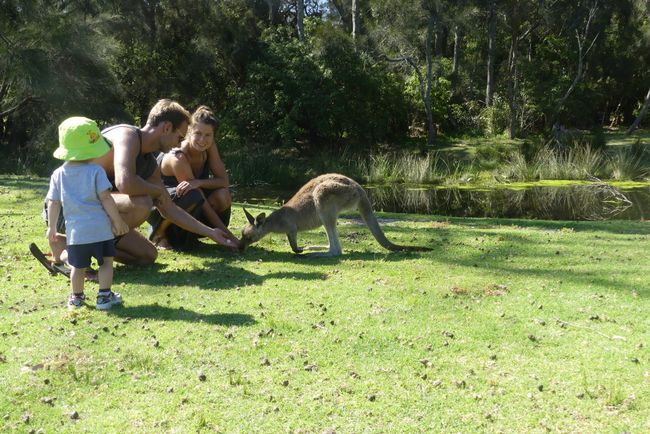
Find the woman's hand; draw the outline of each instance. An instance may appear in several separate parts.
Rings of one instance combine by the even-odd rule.
[[[194,179],[192,179],[192,180],[180,182],[176,188],[176,194],[178,197],[182,197],[185,193],[200,186],[200,180]]]

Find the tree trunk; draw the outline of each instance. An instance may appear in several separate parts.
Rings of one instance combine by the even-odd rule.
[[[427,127],[428,131],[427,144],[430,146],[435,143],[437,133],[433,119],[431,100],[431,91],[433,71],[433,60],[432,49],[436,20],[436,13],[433,7],[429,12],[427,24],[427,31],[425,52],[426,58],[426,86],[424,95],[422,95],[427,119]]]
[[[490,8],[488,20],[488,42],[487,67],[486,101],[485,99],[486,106],[491,106],[493,101],[494,87],[494,71],[496,51],[496,2],[492,1],[490,4]]]
[[[304,39],[304,17],[305,9],[304,0],[297,0],[297,28],[298,36],[299,40],[303,41]]]
[[[268,6],[268,25],[271,26],[273,25],[275,18],[275,1],[273,0],[266,0],[266,2]]]
[[[558,117],[568,98],[582,79],[584,75],[584,61],[586,57],[591,50],[599,36],[600,33],[596,33],[590,44],[585,51],[585,44],[589,35],[590,26],[592,21],[595,16],[598,7],[597,2],[590,8],[583,34],[581,35],[578,30],[575,31],[576,35],[578,50],[578,61],[575,78],[563,96],[559,99],[552,122],[553,125],[558,124]]]
[[[359,23],[358,18],[359,20],[358,5],[358,0],[352,0],[351,5],[351,12],[352,30],[351,34],[354,41],[355,40],[356,42],[356,38],[359,31]]]
[[[464,35],[461,26],[456,25],[454,29],[454,44],[453,55],[452,78],[452,84],[455,89],[458,83],[459,67],[462,56],[462,47]]]
[[[638,126],[639,124],[644,118],[646,114],[647,110],[650,105],[650,89],[649,89],[647,94],[643,105],[639,114],[635,120],[629,128],[625,133],[627,135],[631,134]]]
[[[140,2],[141,12],[145,18],[145,23],[148,30],[149,41],[150,47],[154,47],[155,43],[157,31],[156,16],[156,10],[159,4],[159,1],[144,1],[144,0]]]
[[[517,34],[514,31],[511,37],[511,43],[509,61],[509,71],[510,75],[509,96],[508,101],[510,112],[510,119],[509,132],[511,140],[517,136],[517,122],[518,106],[517,102],[518,86],[518,43],[519,39]]]
[[[352,26],[351,19],[351,15],[347,13],[346,9],[345,9],[343,0],[331,0],[331,6],[337,11],[346,30],[351,32]]]

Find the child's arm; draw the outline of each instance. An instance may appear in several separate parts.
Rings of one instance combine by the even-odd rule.
[[[109,190],[105,190],[99,193],[99,197],[103,207],[110,219],[112,226],[112,230],[114,235],[118,236],[126,234],[130,230],[128,226],[124,221],[121,216]]]
[[[47,215],[48,219],[48,224],[47,237],[49,241],[56,242],[57,240],[57,224],[61,210],[61,201],[48,199],[47,203],[48,205],[48,211]]]

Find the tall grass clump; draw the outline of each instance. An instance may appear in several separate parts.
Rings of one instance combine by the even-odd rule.
[[[616,149],[609,158],[608,163],[609,170],[612,179],[620,181],[623,180],[640,180],[647,179],[650,175],[650,167],[649,163],[650,157],[638,139],[632,146]]]
[[[573,146],[567,149],[557,149],[550,147],[545,147],[537,154],[535,159],[537,176],[538,179],[568,180],[584,180],[594,176],[600,176],[605,160],[605,156],[601,151],[593,149],[589,144]]]
[[[521,151],[517,150],[510,156],[505,166],[497,170],[497,179],[503,179],[511,181],[530,181],[537,180],[538,173],[537,164],[534,158],[529,162]]]
[[[558,148],[550,146],[545,146],[527,159],[521,151],[516,151],[510,156],[507,166],[498,171],[498,177],[513,181],[554,180],[584,180],[594,177],[603,176],[606,165],[606,156],[602,151],[594,149],[588,144],[579,144],[568,148]]]
[[[395,166],[393,161],[387,153],[380,153],[378,154],[372,154],[367,161],[362,160],[360,164],[361,172],[366,181],[372,183],[380,183],[389,180],[396,180],[398,174],[395,173]]]
[[[459,178],[459,164],[453,165],[436,153],[423,155],[404,153],[396,155],[385,153],[372,154],[368,159],[361,159],[358,164],[360,173],[366,183],[399,183],[416,184],[439,183],[450,178]]]

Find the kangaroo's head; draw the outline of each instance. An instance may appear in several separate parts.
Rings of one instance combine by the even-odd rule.
[[[240,250],[244,251],[247,246],[258,241],[265,236],[267,232],[264,230],[264,226],[266,219],[265,213],[260,213],[257,217],[253,217],[245,208],[243,210],[249,223],[242,231],[242,236],[240,240]]]

